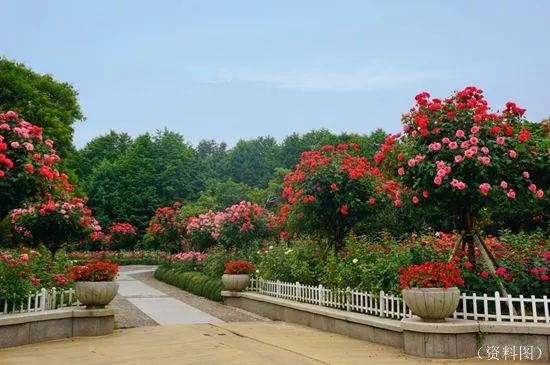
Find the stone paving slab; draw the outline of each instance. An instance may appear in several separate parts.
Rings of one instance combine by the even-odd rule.
[[[167,297],[167,295],[159,290],[155,289],[150,286],[139,281],[134,279],[128,280],[118,280],[119,286],[118,294],[126,298],[131,297]]]
[[[398,349],[379,345],[305,327],[278,322],[256,322],[252,323],[228,323],[216,325],[209,324],[144,327],[118,331],[113,335],[89,338],[76,338],[0,350],[0,365],[28,365],[32,364],[73,365],[184,365],[311,365],[328,364],[332,365],[425,364],[439,365],[446,364],[487,364],[487,360],[472,359],[466,360],[449,360],[425,359],[406,355]],[[512,364],[512,362],[499,361],[498,364]]]
[[[158,297],[154,298],[125,298],[131,303],[151,318],[160,325],[183,324],[208,323],[222,323],[221,320],[186,304],[176,299],[169,297]]]

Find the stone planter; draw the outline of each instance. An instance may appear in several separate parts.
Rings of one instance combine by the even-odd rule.
[[[224,274],[222,277],[222,281],[226,289],[230,291],[241,291],[245,289],[249,285],[250,281],[249,275],[245,274]]]
[[[403,298],[406,304],[414,314],[427,321],[436,321],[441,320],[452,315],[457,309],[460,297],[460,293],[459,289],[455,287],[449,288],[417,288],[403,289],[402,292]]]
[[[76,297],[80,303],[86,305],[87,309],[94,309],[103,308],[112,301],[118,292],[119,284],[113,281],[105,281],[103,282],[76,282],[74,288]]]

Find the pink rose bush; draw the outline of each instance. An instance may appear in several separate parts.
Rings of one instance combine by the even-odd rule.
[[[524,203],[536,201],[544,197],[548,182],[543,170],[533,167],[533,160],[539,166],[548,165],[547,152],[540,139],[534,139],[529,124],[524,117],[525,110],[509,101],[502,112],[492,111],[481,90],[471,85],[445,99],[432,98],[427,92],[416,95],[416,105],[402,116],[403,134],[396,138],[389,139],[375,156],[376,162],[387,172],[400,183],[403,191],[414,204],[428,203],[447,210],[456,217],[457,227],[471,232],[473,223],[480,209],[494,205],[496,201],[506,200],[512,205],[521,196]]]
[[[21,206],[26,200],[44,197],[46,193],[66,192],[72,190],[72,185],[68,183],[68,177],[57,169],[60,159],[54,148],[54,142],[43,137],[41,128],[21,119],[18,114],[12,111],[0,113],[0,203],[0,221],[11,210]]]
[[[227,247],[234,247],[238,245],[244,245],[253,240],[261,240],[276,235],[277,231],[277,219],[272,213],[257,204],[244,201],[229,207],[221,212],[217,212],[209,211],[203,214],[189,218],[187,226],[187,241],[190,247],[204,250],[216,244],[221,244]]]

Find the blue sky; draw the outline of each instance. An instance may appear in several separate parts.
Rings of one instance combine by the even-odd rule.
[[[80,92],[79,100],[87,120],[76,125],[75,142],[80,147],[93,137],[113,129],[136,135],[164,127],[180,132],[192,143],[204,139],[214,139],[232,144],[239,139],[270,135],[280,140],[292,132],[305,132],[315,128],[327,128],[336,131],[367,133],[379,127],[389,131],[398,131],[400,114],[412,106],[414,94],[424,90],[443,98],[453,90],[472,84],[484,89],[491,105],[500,109],[506,101],[513,100],[528,109],[527,116],[537,121],[550,115],[550,1],[298,1],[268,0],[246,1],[129,1],[45,1],[1,0],[2,25],[0,32],[0,55],[23,62],[38,72],[52,74],[55,78],[72,83]]]

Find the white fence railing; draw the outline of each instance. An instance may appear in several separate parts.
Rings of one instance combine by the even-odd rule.
[[[74,289],[55,289],[57,288],[47,289],[43,288],[34,294],[29,294],[26,299],[19,302],[15,302],[2,298],[0,300],[0,315],[4,315],[14,313],[24,313],[37,312],[71,306],[79,306],[80,304],[76,299]]]
[[[338,309],[395,319],[400,319],[414,316],[410,310],[403,301],[401,297],[386,293],[382,291],[376,294],[354,290],[349,288],[337,290],[326,288],[321,285],[317,286],[304,285],[297,283],[274,281],[253,278],[247,290],[269,296]],[[496,291],[493,296],[483,295],[468,295],[462,294],[458,309],[452,316],[456,319],[463,319],[487,321],[511,322],[550,323],[550,299],[546,296],[539,298],[532,296],[526,297],[522,296],[516,297],[509,296],[503,297]]]

